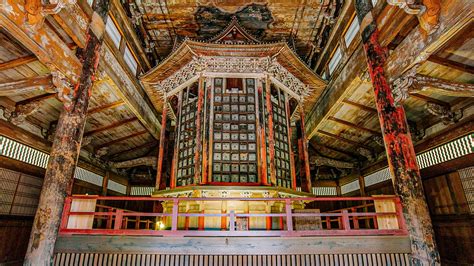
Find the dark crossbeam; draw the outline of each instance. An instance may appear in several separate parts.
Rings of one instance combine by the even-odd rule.
[[[130,118],[113,123],[109,125],[92,130],[85,133],[84,132],[84,136],[90,136],[101,132],[110,130],[132,122],[138,121],[138,119],[137,117],[133,117],[131,118]]]
[[[428,61],[451,68],[464,72],[472,74],[474,74],[474,67],[464,64],[445,58],[440,57],[436,55],[433,55],[428,58]]]
[[[379,135],[380,133],[380,132],[370,129],[366,128],[350,122],[340,119],[339,119],[335,117],[331,116],[327,119],[353,128],[367,132],[373,135]]]
[[[36,76],[31,78],[27,78],[19,80],[4,83],[0,85],[0,96],[10,96],[24,94],[31,92],[42,90],[44,91],[49,89],[53,87],[53,84],[51,75],[43,75],[41,76]]]
[[[345,99],[345,100],[341,101],[344,103],[355,107],[368,112],[371,113],[377,113],[377,109],[370,107],[366,106],[362,104]]]
[[[116,152],[109,155],[108,156],[109,159],[117,158],[118,157],[125,154],[130,154],[137,151],[147,148],[149,148],[153,147],[157,145],[157,142],[155,141],[151,141],[135,147],[125,150]]]
[[[87,111],[87,114],[90,115],[92,114],[101,112],[105,110],[113,108],[124,105],[126,103],[122,100],[118,100],[118,101],[113,102],[100,106],[91,109]]]
[[[425,198],[419,169],[416,160],[415,152],[403,106],[395,104],[393,93],[385,73],[385,65],[387,61],[386,48],[382,47],[378,41],[379,33],[372,12],[373,7],[370,0],[356,0],[355,5],[357,17],[361,26],[360,30],[363,44],[366,55],[368,68],[372,82],[377,110],[385,144],[388,162],[392,177],[394,182],[395,192],[401,199],[404,210],[404,214],[410,237],[412,249],[412,259],[413,265],[438,265],[440,260],[435,241],[433,229],[427,204]]]
[[[116,139],[109,142],[104,143],[96,146],[95,145],[94,150],[98,150],[102,148],[110,146],[123,141],[148,133],[147,129],[142,131],[136,132],[132,134]]]
[[[69,104],[64,106],[59,118],[56,133],[54,139],[39,201],[24,262],[24,265],[52,265],[54,248],[57,237],[66,195],[71,193],[74,173],[78,159],[86,120],[86,113],[88,108],[92,85],[99,61],[109,6],[109,0],[95,0],[92,8],[94,12],[87,33],[87,41],[84,49],[79,49],[77,54],[82,66],[81,74],[74,88],[74,96]],[[43,4],[37,0],[31,0],[29,3],[39,7]]]
[[[20,58],[14,59],[6,62],[0,63],[0,71],[1,71],[14,68],[29,63],[37,61],[37,60],[36,56],[32,55],[28,55],[30,56],[25,56]]]
[[[345,138],[335,134],[322,130],[318,130],[317,132],[323,135],[325,135],[349,144],[353,144],[352,145],[365,148],[367,146],[362,143],[359,143],[359,142],[348,139]]]

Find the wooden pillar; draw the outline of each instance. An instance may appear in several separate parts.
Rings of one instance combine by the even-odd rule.
[[[297,185],[296,184],[296,172],[294,158],[294,153],[292,145],[292,135],[291,122],[290,115],[291,117],[290,109],[290,105],[289,103],[290,97],[286,92],[285,95],[285,109],[287,121],[286,120],[287,125],[288,141],[289,148],[290,164],[290,169],[292,185],[292,189],[296,190]]]
[[[172,159],[171,168],[170,187],[171,189],[175,188],[176,183],[176,179],[178,162],[179,160],[178,155],[180,136],[181,131],[180,131],[182,108],[182,99],[183,91],[180,91],[178,95],[178,104],[177,111],[178,115],[175,128],[174,135],[173,155]]]
[[[102,185],[102,189],[101,196],[105,196],[107,195],[108,183],[110,176],[110,171],[108,170],[106,170],[106,172],[103,178]]]
[[[270,80],[267,75],[265,83],[266,99],[265,97],[266,105],[266,114],[268,117],[268,134],[269,154],[266,156],[269,156],[269,160],[270,176],[270,183],[275,187],[277,183],[276,179],[275,164],[275,150],[274,146],[275,146],[274,134],[273,115],[273,111],[271,99],[271,85]]]
[[[410,235],[413,257],[412,261],[414,265],[437,265],[440,261],[428,208],[425,198],[419,169],[416,161],[416,157],[403,106],[396,106],[388,80],[385,76],[384,67],[386,60],[386,49],[379,44],[377,26],[372,15],[372,4],[370,0],[355,0],[356,11],[361,28],[362,40],[366,54],[369,73],[371,78],[375,96],[375,101],[382,131],[389,165],[396,193],[401,199],[406,222]]]
[[[266,99],[263,99],[263,90],[267,89],[263,87],[263,81],[260,77],[257,81],[256,107],[258,119],[257,122],[257,129],[259,156],[259,162],[260,183],[265,186],[269,185],[267,173],[267,157],[265,125],[265,112],[264,108]]]
[[[202,121],[203,107],[205,90],[204,85],[204,77],[201,76],[199,79],[198,88],[198,98],[197,102],[196,121],[196,139],[194,159],[195,166],[194,167],[194,184],[199,184],[201,180],[201,167],[202,137]]]
[[[167,145],[166,140],[165,142],[166,136],[166,128],[167,112],[168,106],[166,98],[163,105],[161,124],[159,147],[157,166],[157,174],[155,186],[155,190],[159,190],[163,175],[163,170],[164,150]]]
[[[57,237],[66,194],[72,182],[76,165],[79,155],[91,90],[100,56],[100,50],[105,32],[105,25],[109,8],[109,0],[96,0],[93,6],[94,14],[87,32],[87,41],[84,49],[78,49],[78,56],[82,64],[82,72],[78,82],[74,87],[74,96],[69,104],[65,106],[59,118],[51,152],[36,213],[25,258],[24,265],[52,265],[54,247]]]
[[[300,138],[301,154],[302,163],[302,167],[301,171],[304,171],[300,174],[303,176],[301,187],[302,191],[310,193],[312,192],[312,186],[310,168],[308,149],[309,142],[307,138],[306,139],[305,124],[304,119],[305,119],[303,106],[302,108],[301,104],[297,107],[299,108],[300,116],[300,124],[299,122],[301,134]]]

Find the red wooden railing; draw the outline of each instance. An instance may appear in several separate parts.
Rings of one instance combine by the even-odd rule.
[[[142,235],[165,236],[344,236],[367,235],[407,235],[407,231],[399,197],[390,196],[366,197],[320,197],[314,198],[310,197],[300,198],[174,198],[140,197],[84,196],[71,196],[66,198],[59,234],[64,235],[72,234],[93,235]],[[179,213],[179,203],[185,201],[264,201],[285,202],[284,212],[278,213],[236,213],[232,210],[227,213],[208,214],[204,213]],[[172,213],[154,212],[138,212],[101,205],[97,205],[96,210],[101,209],[106,211],[84,212],[71,212],[71,204],[74,199],[94,199],[99,200],[103,203],[109,201],[124,201],[173,202]],[[216,217],[225,217],[230,224],[221,230],[207,230],[203,228],[192,230],[177,227],[179,217]],[[325,212],[297,213],[292,210],[292,204],[295,201],[299,202],[303,201],[316,203],[321,202],[340,202],[353,203],[364,202],[364,205],[357,205],[347,208]],[[274,229],[270,228],[255,230],[237,230],[235,220],[242,217],[267,217],[270,221],[271,228],[271,219],[279,218],[280,228]],[[86,215],[94,217],[94,225],[92,229],[72,229],[68,228],[69,215]],[[321,228],[316,230],[296,230],[293,223],[299,217],[321,217]],[[396,212],[375,212],[374,205],[374,200],[392,200],[395,205]],[[398,224],[398,228],[392,229],[380,229],[377,223],[377,218],[386,216],[395,216]],[[161,220],[166,217],[171,217],[171,226],[163,230],[157,230],[151,226],[157,219]],[[134,229],[129,229],[127,224],[131,221],[136,223]],[[359,225],[359,220],[367,220],[362,229]],[[152,220],[141,220],[140,217],[152,217]],[[145,228],[141,228],[140,223],[145,223]],[[98,222],[106,219],[106,223]],[[105,228],[97,228],[99,224]]]

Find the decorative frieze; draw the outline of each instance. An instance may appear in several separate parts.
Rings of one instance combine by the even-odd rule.
[[[244,74],[267,73],[279,82],[295,95],[298,95],[302,99],[310,94],[310,88],[302,82],[274,59],[267,57],[240,57],[198,56],[179,70],[158,84],[157,87],[164,95],[168,95],[171,91],[179,87],[191,79],[202,73],[229,73]]]

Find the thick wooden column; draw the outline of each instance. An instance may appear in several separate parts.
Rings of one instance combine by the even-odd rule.
[[[266,108],[266,114],[268,117],[268,142],[269,150],[268,148],[269,154],[266,155],[269,156],[269,163],[268,167],[270,168],[270,182],[273,186],[277,185],[276,177],[275,160],[275,143],[274,134],[273,115],[273,111],[271,97],[271,85],[270,80],[267,75],[265,83],[266,98],[265,96]]]
[[[403,106],[395,106],[392,92],[385,74],[384,65],[386,61],[386,49],[379,44],[377,27],[371,11],[373,7],[370,0],[356,0],[356,10],[361,30],[362,39],[367,58],[368,67],[374,90],[375,100],[385,144],[388,162],[393,179],[396,194],[401,198],[405,218],[410,235],[414,265],[439,265],[439,255],[437,250],[430,216],[424,193],[419,169],[416,161],[416,157]]]
[[[269,185],[267,173],[267,153],[266,144],[265,121],[265,112],[264,108],[266,100],[263,97],[263,90],[267,89],[263,87],[263,79],[259,78],[257,79],[256,100],[256,107],[258,119],[257,122],[257,129],[259,156],[259,164],[260,182],[263,186]]]
[[[161,124],[159,147],[157,166],[157,174],[155,186],[155,190],[159,190],[160,189],[160,185],[162,181],[163,171],[164,150],[167,145],[165,139],[166,141],[166,134],[167,112],[168,106],[165,99],[163,106]]]
[[[300,152],[300,157],[302,165],[300,176],[302,176],[302,181],[301,185],[302,191],[310,193],[312,192],[312,186],[310,168],[308,148],[309,142],[306,137],[305,124],[304,119],[305,119],[303,106],[299,105],[300,119],[299,126],[300,124],[300,133],[299,146],[301,147]]]
[[[79,81],[74,87],[74,96],[71,103],[65,106],[59,118],[48,165],[45,175],[43,185],[26,255],[24,265],[52,265],[53,251],[61,219],[65,198],[69,187],[72,183],[74,171],[78,160],[92,85],[100,56],[100,49],[105,31],[105,25],[109,8],[109,0],[96,0],[93,7],[94,13],[88,29],[86,48],[78,51],[78,56],[82,64],[82,71]]]
[[[202,162],[201,163],[202,141],[202,127],[203,123],[202,123],[204,99],[205,92],[204,81],[204,77],[201,76],[199,79],[198,90],[197,110],[196,115],[196,142],[194,160],[195,164],[194,171],[194,184],[198,185],[201,181],[202,176],[201,172],[201,168]]]

